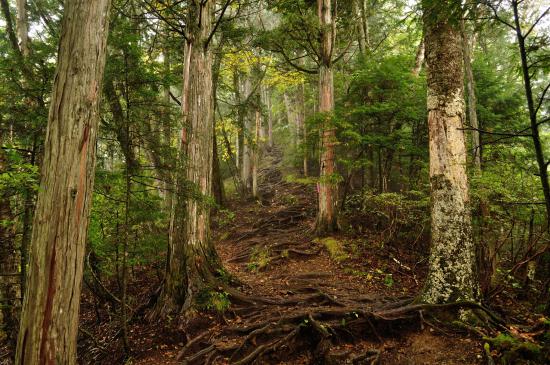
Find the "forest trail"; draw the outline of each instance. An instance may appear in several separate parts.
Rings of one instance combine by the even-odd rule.
[[[229,293],[232,305],[222,314],[213,312],[202,314],[170,333],[158,334],[154,329],[146,335],[152,339],[134,359],[134,364],[181,364],[184,359],[190,364],[227,364],[231,363],[282,364],[472,364],[483,363],[482,346],[465,334],[451,334],[428,322],[417,321],[413,326],[396,324],[363,336],[353,335],[353,313],[350,322],[349,336],[337,336],[335,330],[322,339],[314,331],[308,330],[308,322],[304,314],[316,322],[317,313],[339,313],[349,307],[365,307],[398,301],[405,292],[418,290],[418,281],[409,274],[403,275],[403,264],[396,265],[387,253],[370,257],[356,257],[350,254],[351,238],[340,235],[321,240],[316,239],[313,232],[316,206],[314,186],[285,181],[279,166],[282,154],[276,149],[264,159],[261,177],[262,202],[231,201],[228,208],[231,214],[221,213],[216,220],[215,236],[219,254],[229,275],[238,281],[238,291]],[[368,271],[365,265],[394,268],[391,278],[402,278],[394,286],[358,273]],[[345,327],[346,318],[334,317],[333,325]],[[226,298],[219,298],[212,306],[224,306]],[[264,357],[254,362],[254,355],[265,351]],[[321,331],[331,326],[316,323]],[[138,330],[135,338],[143,341]],[[242,294],[242,300],[234,297]],[[296,324],[295,319],[304,322]]]

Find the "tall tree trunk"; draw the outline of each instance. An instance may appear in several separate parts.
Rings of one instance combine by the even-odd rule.
[[[33,225],[28,280],[23,307],[16,357],[16,364],[76,364],[76,343],[78,327],[79,304],[87,228],[93,187],[95,163],[95,147],[99,117],[99,107],[104,66],[108,24],[109,0],[65,1],[65,6],[57,69],[53,87],[46,139],[41,182]]]
[[[540,178],[544,196],[547,215],[547,229],[550,229],[550,184],[548,178],[548,168],[550,161],[546,162],[540,137],[539,128],[539,124],[537,115],[544,100],[540,100],[539,107],[535,106],[531,82],[530,69],[525,42],[526,37],[523,33],[521,26],[521,21],[518,9],[518,0],[512,0],[512,5],[514,16],[514,21],[520,54],[526,99],[528,107],[531,131]],[[546,96],[542,93],[541,97]]]
[[[431,0],[424,0],[424,19],[427,65],[429,146],[430,162],[431,206],[431,226],[432,238],[428,277],[422,296],[423,300],[430,303],[445,303],[462,300],[477,300],[479,290],[475,270],[475,246],[473,241],[466,166],[466,149],[463,130],[464,114],[463,59],[460,30],[458,24],[461,11],[459,2],[453,6]]]
[[[26,0],[17,0],[17,32],[19,41],[19,45],[21,52],[24,57],[27,57],[29,53],[28,38],[28,30],[27,7]]]
[[[211,195],[213,148],[213,106],[212,54],[206,43],[212,29],[212,19],[215,0],[194,0],[189,3],[187,52],[185,70],[189,70],[188,79],[184,81],[183,110],[183,139],[180,145],[180,156],[186,155],[186,168],[180,163],[178,167],[177,191],[169,241],[169,256],[165,282],[159,303],[161,315],[186,312],[194,306],[197,294],[206,287],[211,280],[219,261],[213,245],[210,240],[209,221],[210,217],[207,199]],[[192,188],[192,192],[185,191]]]
[[[419,76],[420,72],[421,72],[425,57],[425,44],[424,35],[422,35],[422,37],[418,46],[416,55],[415,60],[415,65],[413,68],[412,72],[414,76]]]
[[[464,67],[466,78],[468,110],[468,120],[472,129],[471,133],[472,139],[472,154],[475,168],[479,171],[481,168],[481,148],[479,126],[477,115],[477,100],[475,90],[475,82],[472,67],[472,54],[475,43],[475,33],[470,34],[468,30],[465,28],[464,21],[461,21],[461,28],[463,49]]]
[[[294,149],[298,146],[298,119],[294,108],[296,103],[292,99],[288,92],[283,92],[283,99],[287,116],[288,126],[290,131],[291,139],[291,143]]]
[[[305,87],[303,81],[298,87],[296,97],[296,104],[298,109],[297,114],[297,122],[299,130],[299,135],[300,147],[302,151],[303,168],[303,172],[304,176],[308,176],[308,158],[307,137],[307,133],[305,109]]]
[[[365,7],[364,0],[353,0],[353,10],[355,14],[359,20],[357,23],[358,39],[359,50],[360,56],[364,56],[366,51],[367,45],[367,40],[365,16]]]
[[[164,106],[162,108],[162,112],[161,116],[162,120],[162,144],[165,149],[164,157],[160,159],[162,166],[156,170],[160,172],[163,168],[168,168],[163,174],[163,184],[165,208],[171,215],[173,196],[173,178],[172,169],[167,167],[173,162],[168,159],[172,155],[167,151],[171,151],[172,141],[172,128],[171,107],[172,103],[170,93],[170,85],[165,85],[163,88],[163,94],[162,98]],[[163,67],[164,65],[164,71],[167,75],[171,73],[171,64],[170,55],[167,49],[163,52],[164,58]],[[148,149],[153,150],[153,147]]]
[[[259,199],[258,184],[258,174],[260,147],[260,140],[261,118],[261,112],[259,104],[259,96],[257,99],[258,104],[255,111],[255,133],[253,147],[252,170],[252,194],[255,199]]]
[[[334,150],[336,143],[336,131],[332,124],[332,114],[334,107],[334,94],[332,60],[332,49],[335,37],[332,17],[331,4],[331,0],[318,0],[318,15],[320,23],[321,43],[320,56],[321,54],[321,64],[319,70],[319,112],[324,114],[325,121],[322,127],[321,136],[320,179],[318,186],[319,196],[319,207],[316,225],[317,233],[321,235],[328,234],[337,230],[337,185],[335,182],[335,154]]]
[[[273,114],[271,104],[271,95],[269,89],[268,89],[264,87],[262,89],[263,91],[264,103],[266,107],[267,111],[267,139],[268,147],[270,150],[273,146]]]
[[[252,169],[252,164],[251,160],[252,154],[252,145],[251,147],[252,138],[251,134],[253,122],[253,111],[248,110],[249,108],[248,101],[251,99],[252,87],[250,75],[245,75],[242,85],[242,93],[241,95],[244,103],[246,100],[246,106],[243,104],[243,125],[242,154],[241,175],[241,179],[243,183],[244,195],[249,197],[252,189],[252,177],[251,173]]]

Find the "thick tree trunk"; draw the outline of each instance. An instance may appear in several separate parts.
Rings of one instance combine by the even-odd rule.
[[[65,1],[65,10],[57,66],[50,107],[41,182],[33,225],[28,280],[23,307],[16,359],[16,364],[76,364],[76,344],[84,252],[93,185],[95,164],[95,147],[99,116],[99,107],[104,66],[110,0],[97,0],[93,2],[81,1]]]
[[[335,154],[334,150],[336,143],[336,131],[332,125],[331,114],[334,108],[334,94],[332,64],[332,49],[334,37],[334,33],[330,0],[318,0],[318,14],[320,22],[321,42],[321,47],[320,51],[321,59],[321,65],[319,69],[319,112],[324,114],[325,122],[322,128],[321,137],[320,180],[318,185],[319,199],[319,207],[316,225],[316,230],[319,235],[329,234],[337,229],[337,185],[335,181]]]
[[[180,156],[186,154],[187,165],[185,171],[181,162],[178,168],[177,192],[170,233],[169,248],[169,257],[165,282],[159,305],[161,315],[186,312],[194,307],[197,294],[206,287],[211,280],[215,269],[219,261],[210,238],[209,221],[210,217],[208,199],[211,193],[212,183],[213,137],[213,113],[212,54],[206,43],[212,29],[212,19],[215,1],[211,0],[202,1],[194,0],[189,3],[188,24],[187,64],[183,68],[189,70],[188,80],[184,81],[183,118],[184,137],[180,145]]]
[[[448,5],[428,0],[424,0],[424,14],[428,91],[428,113],[431,197],[431,222],[432,240],[428,276],[422,296],[423,300],[430,303],[444,303],[462,300],[477,300],[479,290],[475,270],[475,246],[473,242],[466,168],[466,151],[463,128],[464,120],[463,75],[463,60],[460,30],[458,26],[459,4],[452,9]]]

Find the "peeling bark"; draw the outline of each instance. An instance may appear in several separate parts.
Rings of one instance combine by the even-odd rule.
[[[213,114],[214,110],[212,68],[212,51],[205,45],[212,28],[212,19],[215,0],[195,1],[190,2],[188,17],[188,40],[185,70],[189,70],[183,97],[183,137],[180,145],[179,162],[177,170],[176,192],[173,215],[171,222],[169,244],[169,255],[165,282],[158,309],[161,316],[188,312],[194,307],[197,294],[211,283],[215,269],[220,264],[210,237],[210,208],[208,200],[211,196],[213,149]]]
[[[80,295],[87,228],[93,187],[95,163],[95,147],[99,118],[99,106],[104,66],[110,0],[81,1],[65,1],[65,8],[56,74],[53,88],[49,115],[41,182],[33,225],[27,289],[25,295],[17,349],[16,364],[76,364],[76,352]]]
[[[325,122],[322,128],[321,137],[320,180],[318,185],[319,199],[319,207],[316,225],[316,230],[319,235],[327,234],[337,230],[337,186],[334,181],[335,169],[335,154],[334,150],[336,143],[336,131],[331,124],[331,114],[334,108],[334,93],[332,63],[332,49],[335,35],[334,32],[330,0],[318,0],[318,14],[320,22],[321,44],[321,64],[319,70],[319,112],[325,114]]]
[[[473,240],[466,168],[466,149],[463,129],[464,121],[463,58],[460,31],[449,6],[428,0],[424,0],[424,14],[428,91],[428,114],[431,194],[431,222],[432,238],[428,278],[421,299],[429,303],[446,303],[461,300],[476,300],[479,292],[475,269],[475,248]]]

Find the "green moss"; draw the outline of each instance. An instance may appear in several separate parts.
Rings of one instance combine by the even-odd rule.
[[[294,183],[306,185],[312,185],[317,183],[318,179],[319,178],[309,177],[300,177],[290,174],[291,175],[286,175],[284,178],[285,181],[290,183]]]
[[[326,247],[327,251],[328,251],[331,258],[338,262],[346,260],[350,256],[346,252],[344,248],[344,242],[337,239],[333,237],[325,237],[327,238],[317,239],[313,241],[316,243],[321,244]]]
[[[265,248],[255,249],[250,257],[250,261],[247,265],[247,269],[250,271],[257,271],[261,270],[266,267],[267,267],[271,260],[271,256],[269,250]]]
[[[507,334],[500,333],[499,335],[493,338],[485,338],[484,340],[488,342],[484,345],[489,347],[489,343],[502,354],[501,359],[501,364],[514,364],[521,360],[530,360],[542,363],[544,362],[544,355],[542,349],[542,347],[534,343],[523,341],[520,340]]]

